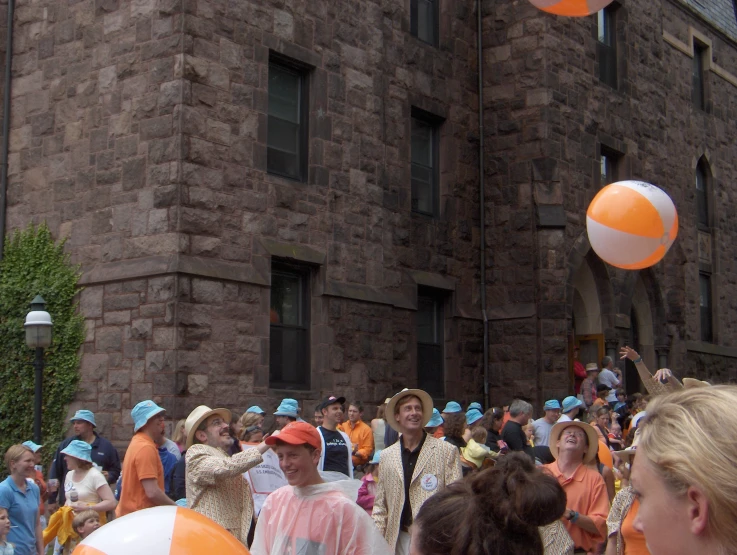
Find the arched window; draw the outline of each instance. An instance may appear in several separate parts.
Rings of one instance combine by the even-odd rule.
[[[695,175],[696,192],[697,214],[697,224],[701,227],[709,227],[708,191],[708,172],[705,160],[702,157],[697,164]]]

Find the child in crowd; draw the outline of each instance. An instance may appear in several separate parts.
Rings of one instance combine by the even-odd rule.
[[[84,539],[101,526],[99,514],[93,510],[86,510],[76,514],[72,522],[72,526],[74,530],[80,537],[80,541]]]
[[[11,527],[11,523],[9,517],[8,512],[6,508],[0,508],[0,555],[14,555],[14,547],[6,539]]]
[[[379,478],[379,466],[381,450],[377,450],[365,468],[366,473],[361,479],[362,484],[358,491],[357,502],[371,517],[373,509],[377,485]]]
[[[613,418],[609,431],[608,437],[611,448],[615,450],[622,450],[624,447],[624,440],[623,440],[621,427],[618,421]]]

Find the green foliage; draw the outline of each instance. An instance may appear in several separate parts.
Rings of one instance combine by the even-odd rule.
[[[80,290],[77,285],[80,276],[79,267],[70,265],[69,255],[64,252],[64,242],[55,243],[47,226],[43,224],[16,232],[6,240],[3,259],[0,263],[0,344],[2,351],[0,358],[0,454],[11,445],[33,439],[34,397],[34,351],[26,346],[23,324],[32,299],[39,294],[43,297],[54,325],[52,345],[46,350],[43,385],[42,434],[45,462],[50,461],[57,442],[62,438],[67,407],[73,398],[78,380],[81,348],[84,340],[84,318],[78,313],[75,297]]]

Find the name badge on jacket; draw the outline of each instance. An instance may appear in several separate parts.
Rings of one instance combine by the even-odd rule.
[[[437,488],[438,482],[437,477],[433,474],[427,474],[422,477],[421,482],[421,486],[424,490],[429,492],[433,491]]]

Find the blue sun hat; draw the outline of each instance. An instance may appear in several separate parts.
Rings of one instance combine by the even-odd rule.
[[[558,400],[554,399],[545,402],[543,409],[546,410],[560,410],[561,406]]]
[[[131,415],[134,421],[134,434],[149,421],[153,417],[166,410],[150,400],[146,400],[137,404],[131,411]]]
[[[476,409],[471,409],[466,412],[466,422],[468,426],[472,425],[474,423],[483,418],[483,414]]]
[[[77,410],[73,417],[69,419],[71,423],[78,420],[82,420],[90,423],[94,427],[96,427],[95,416],[93,412],[88,410]]]
[[[568,396],[563,400],[562,411],[566,413],[572,410],[577,407],[583,407],[583,402],[575,396]]]
[[[72,440],[66,448],[61,451],[62,454],[68,455],[80,460],[92,463],[91,454],[91,445],[84,441],[78,440]]]
[[[288,398],[284,398],[281,402],[278,408],[273,414],[275,416],[284,416],[294,418],[298,418],[298,402],[294,399]]]
[[[33,453],[35,453],[42,448],[42,445],[37,444],[32,441],[26,441],[21,444],[26,447],[27,447],[32,450]]]
[[[262,415],[266,414],[264,410],[260,407],[255,405],[250,407],[246,410],[246,413],[254,413]]]
[[[175,504],[180,507],[187,508],[187,502],[186,498],[181,498],[176,501]]]
[[[462,412],[462,408],[461,408],[460,404],[454,401],[451,401],[446,404],[445,408],[440,412],[445,413],[458,413]]]
[[[483,408],[480,403],[476,402],[469,403],[468,410],[475,409],[483,413]]]
[[[382,450],[377,450],[369,462],[369,464],[379,464],[380,462],[380,455]]]
[[[437,408],[433,408],[432,416],[425,427],[433,428],[437,427],[443,424],[444,420],[441,415]]]

